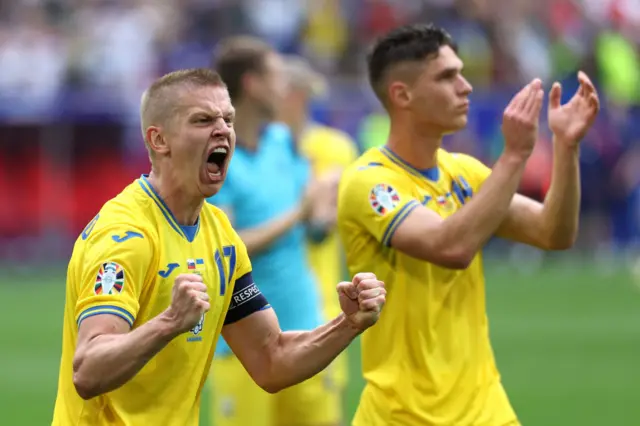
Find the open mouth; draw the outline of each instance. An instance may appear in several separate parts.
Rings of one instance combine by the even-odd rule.
[[[207,170],[212,176],[217,177],[222,176],[223,169],[228,155],[228,149],[225,147],[218,147],[213,150],[209,155],[207,159]]]

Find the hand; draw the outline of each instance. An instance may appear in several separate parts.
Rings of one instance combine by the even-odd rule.
[[[203,314],[207,312],[210,308],[209,297],[207,293],[207,288],[200,275],[192,274],[181,274],[176,279],[172,291],[172,299],[170,307],[166,311],[167,316],[171,319],[176,331],[181,334],[190,330],[201,320]]]
[[[596,90],[589,78],[584,72],[580,71],[578,75],[580,86],[568,103],[561,105],[562,86],[557,81],[552,87],[549,97],[548,120],[550,129],[553,133],[557,141],[568,144],[569,147],[576,147],[584,137],[588,130],[592,125],[600,108],[600,101]]]
[[[538,130],[540,113],[544,94],[541,81],[539,79],[535,79],[516,94],[505,110],[503,116],[502,131],[505,138],[505,153],[517,156],[519,159],[524,160],[528,159],[534,147],[538,137]]]
[[[377,322],[386,299],[386,292],[383,282],[379,281],[373,273],[358,273],[354,277],[352,282],[342,282],[338,284],[337,289],[342,310],[351,324],[357,329],[361,331],[365,330]]]

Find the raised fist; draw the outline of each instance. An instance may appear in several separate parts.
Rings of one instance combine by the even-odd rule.
[[[168,315],[171,319],[177,332],[182,333],[189,331],[198,324],[204,314],[210,309],[209,296],[207,293],[207,288],[201,276],[196,274],[181,274],[176,279],[172,291],[172,300],[171,305],[168,310]]]
[[[342,282],[338,284],[337,289],[341,307],[344,313],[353,326],[359,330],[363,331],[376,323],[379,318],[381,311],[386,300],[386,292],[383,282],[378,280],[373,273],[359,273],[354,276],[352,282]]]

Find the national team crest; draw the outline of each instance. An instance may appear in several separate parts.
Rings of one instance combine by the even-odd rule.
[[[125,284],[125,272],[122,266],[114,262],[108,262],[102,264],[96,278],[94,289],[94,293],[97,295],[108,295],[121,293]]]
[[[383,215],[395,208],[400,200],[400,197],[395,189],[389,185],[385,184],[378,184],[370,191],[369,200],[371,206],[376,213],[380,215]]]
[[[204,317],[204,313],[201,317],[201,318],[199,321],[190,331],[195,335],[199,334],[202,331],[204,323],[205,315]]]

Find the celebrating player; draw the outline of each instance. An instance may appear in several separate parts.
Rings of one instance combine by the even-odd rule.
[[[372,274],[358,274],[351,283],[340,283],[338,290],[344,314],[310,332],[281,333],[276,316],[254,283],[246,248],[220,210],[203,202],[221,188],[235,146],[234,111],[225,85],[216,73],[205,69],[172,72],[153,83],[143,96],[141,110],[142,130],[151,161],[151,173],[131,183],[121,194],[107,202],[78,238],[68,269],[61,365],[53,425],[198,425],[200,394],[221,332],[254,381],[271,393],[305,380],[325,368],[359,332],[376,322],[384,297],[384,287]]]
[[[228,86],[232,101],[238,112],[237,129],[237,147],[225,185],[210,201],[225,211],[247,247],[253,263],[253,275],[277,314],[282,330],[310,330],[323,322],[320,297],[307,257],[305,232],[311,221],[318,187],[316,183],[309,183],[311,178],[308,163],[297,151],[290,129],[283,124],[273,122],[286,94],[287,86],[282,57],[267,44],[258,39],[242,36],[222,40],[215,53],[214,66]],[[235,356],[225,342],[220,341],[211,370],[213,406],[212,424],[216,426],[269,426],[273,425],[320,426],[334,425],[339,421],[341,403],[336,392],[326,387],[328,372],[324,371],[312,379],[274,395],[269,395],[256,385],[243,367],[241,358]]]
[[[579,142],[592,124],[600,106],[595,88],[584,73],[579,73],[580,89],[566,105],[560,105],[561,85],[554,83],[549,96],[549,124],[554,136],[554,166],[552,183],[543,205],[516,193],[522,172],[536,141],[543,94],[540,80],[533,80],[513,98],[503,114],[504,151],[491,170],[470,156],[449,153],[441,148],[442,135],[460,130],[466,125],[471,87],[462,74],[463,65],[448,34],[438,27],[417,25],[398,28],[378,41],[367,58],[371,86],[390,115],[391,129],[387,146],[368,151],[345,172],[339,191],[338,224],[350,270],[371,269],[385,282],[390,293],[388,305],[378,325],[363,336],[363,372],[367,381],[353,425],[507,426],[519,424],[501,383],[490,344],[485,304],[483,269],[480,250],[493,234],[545,249],[571,248],[577,233],[580,195],[578,155]]]

